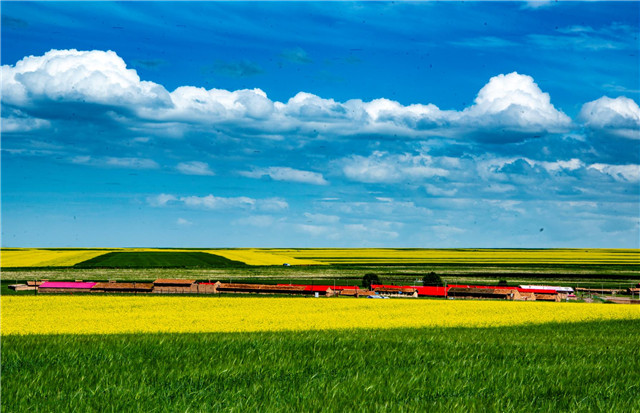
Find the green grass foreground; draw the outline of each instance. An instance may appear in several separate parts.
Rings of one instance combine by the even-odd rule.
[[[292,411],[409,411],[413,412],[436,411],[588,411],[627,412],[640,411],[640,325],[636,320],[577,324],[554,324],[508,328],[467,328],[231,334],[165,334],[98,336],[2,336],[2,411],[83,411]]]

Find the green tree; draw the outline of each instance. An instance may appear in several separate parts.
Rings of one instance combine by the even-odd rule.
[[[368,273],[366,274],[365,274],[362,280],[362,284],[363,288],[370,289],[372,284],[380,284],[380,280],[378,275],[374,273]]]
[[[424,275],[422,280],[423,282],[423,286],[442,286],[445,284],[444,283],[440,276],[438,275],[434,272],[430,272],[430,273]]]

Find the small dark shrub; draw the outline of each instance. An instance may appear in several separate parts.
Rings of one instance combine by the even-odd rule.
[[[378,275],[374,273],[368,273],[366,274],[365,274],[362,280],[362,284],[363,288],[370,289],[372,284],[380,284],[380,280]]]
[[[434,272],[430,272],[430,273],[424,275],[422,281],[423,279],[423,285],[426,286],[442,286],[445,284],[444,283],[440,276],[438,275]]]

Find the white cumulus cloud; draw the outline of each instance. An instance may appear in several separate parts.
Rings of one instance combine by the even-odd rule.
[[[399,137],[416,138],[438,135],[464,139],[468,138],[505,142],[522,140],[535,134],[565,132],[571,125],[570,119],[553,105],[548,94],[543,92],[530,76],[516,73],[503,74],[493,77],[479,92],[473,105],[461,111],[442,110],[432,103],[403,104],[383,97],[366,102],[358,99],[340,102],[301,91],[285,102],[272,101],[263,90],[257,88],[232,91],[183,85],[170,92],[158,83],[141,80],[136,71],[128,68],[124,60],[112,51],[80,51],[72,49],[50,51],[41,56],[27,56],[13,65],[2,65],[2,85],[3,107],[21,111],[28,117],[42,117],[42,113],[64,112],[65,104],[90,105],[85,112],[124,124],[127,128],[161,136],[183,136],[185,132],[198,130],[215,125],[217,131],[244,137],[280,138],[285,137],[312,138],[321,134],[328,136],[347,136],[373,134],[393,134]],[[25,123],[22,128],[46,125]],[[303,179],[323,182],[313,175]],[[54,115],[41,121],[58,121]],[[96,115],[95,105],[104,106]],[[283,171],[270,171],[277,175]]]
[[[188,196],[178,196],[170,194],[161,194],[147,198],[147,203],[152,206],[157,207],[166,207],[172,205],[182,205],[190,208],[208,210],[223,210],[227,209],[254,210],[273,212],[281,211],[287,209],[289,206],[285,200],[280,198],[274,198],[256,199],[244,196],[234,197],[221,197],[210,194],[205,196],[198,196],[194,195]]]
[[[635,164],[619,165],[613,165],[597,163],[589,166],[588,168],[596,170],[600,172],[612,176],[616,181],[629,182],[640,182],[640,165]]]
[[[211,176],[215,173],[212,171],[207,163],[198,161],[192,161],[190,162],[182,162],[177,165],[176,168],[180,173],[188,175],[196,175]]]
[[[41,56],[28,56],[19,61],[14,66],[2,65],[2,88],[3,104],[30,107],[41,101],[60,102],[77,102],[130,107],[143,106],[156,108],[171,106],[171,99],[169,94],[161,85],[140,79],[135,70],[126,68],[125,62],[114,51],[80,51],[73,49],[69,50],[51,50]]]
[[[516,131],[527,132],[562,132],[567,130],[571,124],[570,118],[562,112],[556,109],[551,103],[549,94],[542,92],[532,77],[514,72],[509,74],[492,77],[487,85],[480,90],[472,106],[464,110],[460,115],[460,121],[463,125],[483,127],[510,128]]]
[[[422,180],[435,177],[443,177],[449,175],[449,171],[441,167],[437,166],[432,157],[427,155],[395,154],[390,154],[386,152],[377,151],[366,157],[356,155],[346,158],[340,161],[344,175],[349,179],[355,181],[369,183],[395,183],[407,180]]]
[[[132,157],[94,157],[87,155],[80,155],[74,157],[69,160],[73,163],[101,167],[124,168],[129,169],[155,169],[159,168],[158,163],[151,159]]]
[[[327,185],[328,183],[324,178],[322,174],[314,172],[294,169],[289,167],[269,167],[267,168],[257,168],[250,171],[242,171],[238,172],[240,175],[251,178],[262,178],[263,176],[267,176],[274,180],[281,181],[295,182],[319,185]]]
[[[631,99],[622,96],[614,99],[605,96],[593,101],[584,104],[580,112],[579,117],[587,128],[606,132],[622,137],[634,139],[640,139],[640,109],[637,103]]]
[[[240,208],[251,208],[255,206],[256,200],[251,198],[242,196],[240,197],[218,197],[210,194],[206,196],[192,196],[180,197],[178,200],[188,207],[216,210],[217,209]]]
[[[147,198],[147,203],[152,206],[157,207],[161,207],[165,206],[170,202],[177,201],[177,197],[173,195],[169,194],[164,194],[164,193],[156,196],[150,197]]]

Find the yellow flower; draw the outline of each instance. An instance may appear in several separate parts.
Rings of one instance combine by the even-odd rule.
[[[105,334],[170,332],[174,333],[354,329],[374,329],[432,327],[467,327],[508,326],[554,322],[578,322],[621,319],[640,320],[640,306],[573,303],[388,299],[382,300],[343,298],[229,297],[209,296],[195,297],[173,296],[86,296],[41,295],[37,296],[5,296],[1,298],[2,310],[1,334],[5,335],[24,334]]]

